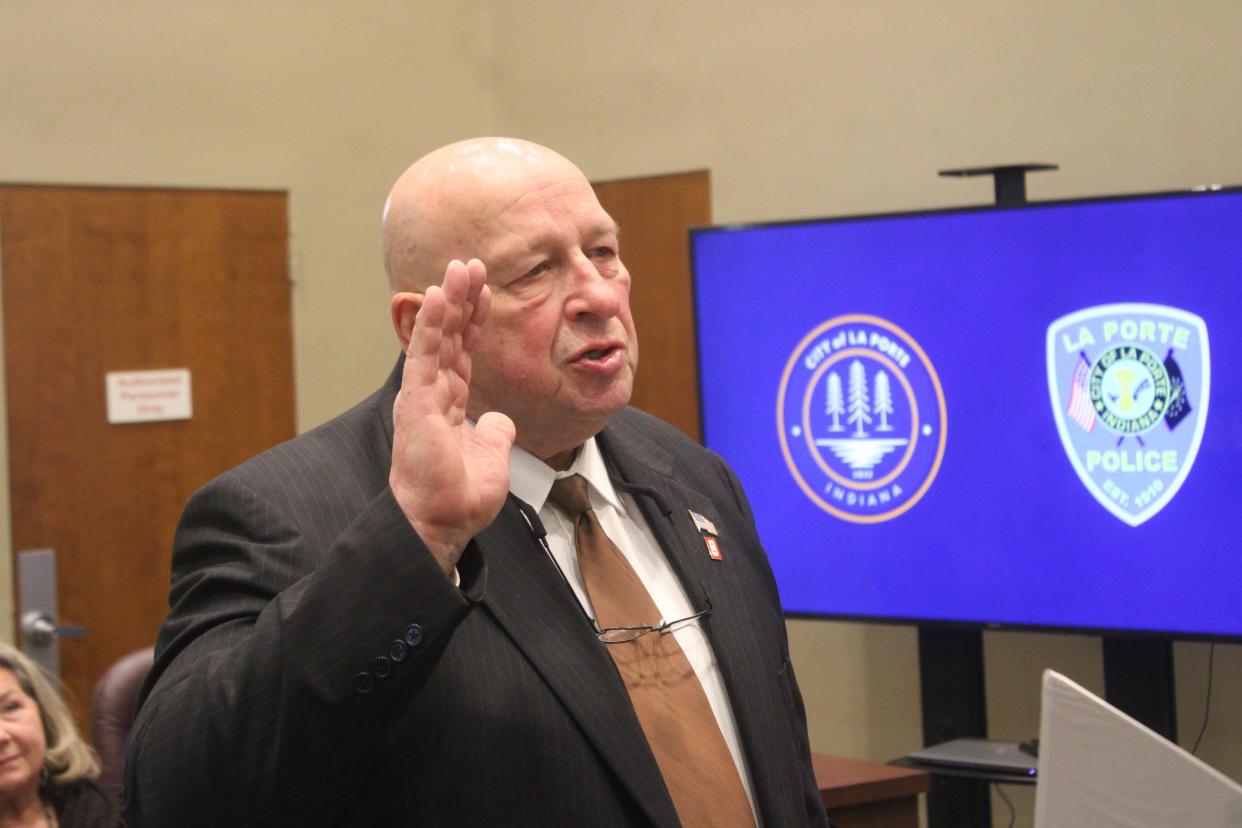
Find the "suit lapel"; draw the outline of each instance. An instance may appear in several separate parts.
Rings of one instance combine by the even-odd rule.
[[[488,584],[481,603],[537,670],[604,759],[656,826],[677,826],[678,819],[657,766],[611,658],[590,629],[577,601],[529,530],[517,507],[509,500],[494,523],[476,538],[488,567]]]

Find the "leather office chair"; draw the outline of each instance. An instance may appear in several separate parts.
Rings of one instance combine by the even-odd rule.
[[[98,784],[114,792],[120,802],[123,794],[128,735],[135,717],[137,696],[142,683],[153,664],[153,648],[149,647],[128,654],[116,662],[104,674],[94,688],[91,705],[91,720],[92,742],[100,758],[102,769]]]

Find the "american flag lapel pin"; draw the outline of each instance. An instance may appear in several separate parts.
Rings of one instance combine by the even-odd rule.
[[[713,535],[718,535],[716,528],[711,520],[692,510],[688,511],[697,529],[702,533]]]
[[[712,521],[692,510],[689,510],[690,517],[703,538],[709,557],[715,560],[722,560],[722,555],[718,541],[718,533]]]

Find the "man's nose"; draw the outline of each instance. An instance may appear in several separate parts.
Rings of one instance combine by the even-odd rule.
[[[572,294],[566,308],[567,313],[570,317],[589,316],[604,319],[616,316],[620,309],[622,292],[616,276],[603,274],[589,257],[580,253],[573,260],[570,273]]]

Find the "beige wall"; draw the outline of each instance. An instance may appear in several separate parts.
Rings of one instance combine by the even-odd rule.
[[[1208,182],[1242,183],[1242,5],[1229,0],[1176,3],[1117,0],[896,2],[696,0],[602,4],[579,0],[326,3],[71,2],[47,4],[0,2],[0,180],[278,188],[290,190],[299,425],[311,427],[373,388],[393,357],[376,243],[376,219],[387,184],[416,153],[453,138],[483,132],[517,133],[558,147],[598,179],[709,167],[718,222],[749,221],[985,202],[991,197],[987,182],[939,179],[940,168],[1017,161],[1057,161],[1063,170],[1031,179],[1033,199],[1177,188]],[[912,629],[797,620],[789,628],[816,749],[879,759],[889,759],[918,745],[917,653]],[[986,638],[989,717],[997,737],[1026,738],[1037,731],[1039,671],[1052,665],[1097,691],[1102,685],[1098,638],[989,632]],[[1242,777],[1242,646],[1217,647],[1213,716],[1200,754],[1234,778]],[[1197,733],[1206,685],[1206,647],[1177,647],[1179,705],[1186,742]],[[8,599],[7,562],[0,559],[0,610]],[[0,472],[0,515],[7,515],[7,478]],[[1029,820],[1029,797],[1019,796],[1020,821]],[[7,445],[0,440],[0,466],[7,470]],[[0,534],[0,554],[7,556],[8,529]]]
[[[1168,3],[1161,0],[1039,0],[1035,2],[892,0],[783,0],[761,3],[744,0],[636,0],[623,6],[555,0],[494,4],[499,67],[496,88],[496,124],[554,141],[597,177],[609,178],[658,170],[711,167],[717,221],[728,222],[975,203],[992,197],[987,182],[939,179],[937,169],[1015,161],[1058,161],[1063,170],[1033,177],[1032,199],[1175,188],[1211,181],[1239,181],[1242,75],[1237,48],[1242,7],[1234,1]]]

